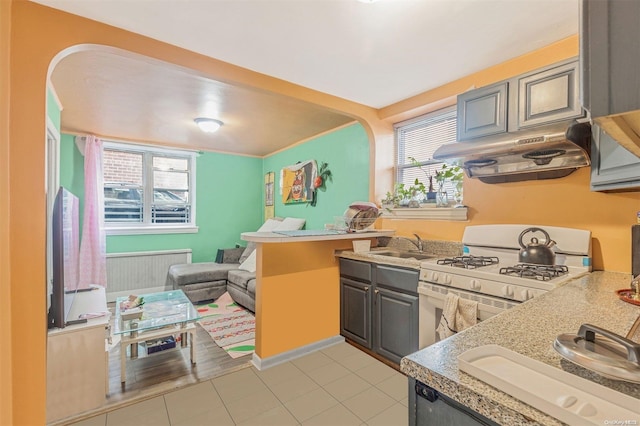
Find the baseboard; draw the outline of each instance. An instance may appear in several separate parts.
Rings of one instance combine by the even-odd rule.
[[[343,336],[338,335],[306,345],[301,347],[266,358],[262,359],[255,353],[253,354],[252,363],[255,368],[259,370],[263,370],[277,365],[303,356],[315,351],[326,348],[345,341]]]

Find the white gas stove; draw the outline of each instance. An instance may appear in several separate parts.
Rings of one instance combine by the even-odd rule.
[[[541,228],[534,225],[481,225],[466,227],[462,240],[464,255],[456,258],[436,259],[421,262],[420,280],[425,283],[431,283],[520,302],[525,301],[552,289],[562,283],[591,271],[591,231],[547,226],[542,227],[556,243],[553,249],[556,256],[555,265],[543,266],[518,263],[518,259],[520,248],[519,237],[523,231],[529,228]],[[541,244],[546,244],[545,237],[541,232],[527,232],[522,238],[525,245],[533,238],[537,238]]]
[[[463,256],[422,261],[418,288],[420,320],[418,345],[422,348],[439,340],[439,336],[436,330],[440,320],[447,295],[451,294],[478,303],[478,320],[483,321],[503,311],[542,294],[567,281],[591,272],[591,231],[559,227],[526,225],[481,225],[466,227],[463,237]],[[520,234],[529,228],[542,228],[556,244],[553,248],[556,262],[552,265],[544,266],[519,263]],[[525,233],[522,238],[525,246],[534,238],[541,244],[547,245],[546,236],[538,231]]]

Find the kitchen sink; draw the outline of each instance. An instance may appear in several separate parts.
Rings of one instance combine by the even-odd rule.
[[[379,256],[396,257],[394,258],[412,259],[421,260],[434,258],[435,256],[419,252],[408,251],[388,250],[378,250],[376,251],[370,251],[369,254]]]

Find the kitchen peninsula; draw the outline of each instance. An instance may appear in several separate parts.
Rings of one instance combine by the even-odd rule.
[[[629,287],[631,275],[611,272],[594,272],[562,285],[553,290],[480,323],[473,327],[403,358],[400,368],[404,373],[446,395],[463,405],[499,424],[520,425],[562,425],[560,421],[459,370],[457,356],[470,349],[491,344],[495,344],[525,356],[599,384],[640,400],[640,385],[622,381],[612,380],[564,360],[552,347],[556,336],[566,333],[576,333],[581,324],[590,323],[625,337],[640,314],[638,307],[620,300],[614,291]],[[632,340],[638,342],[638,336],[631,336]],[[617,419],[635,421],[639,419]]]
[[[253,360],[257,368],[264,368],[331,343],[340,338],[340,323],[339,263],[335,255],[336,251],[350,249],[353,241],[394,235],[394,230],[373,230],[369,232],[346,233],[342,234],[289,236],[273,233],[248,232],[241,235],[242,240],[256,243],[256,349]]]

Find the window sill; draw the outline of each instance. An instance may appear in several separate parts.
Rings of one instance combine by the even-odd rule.
[[[435,205],[429,205],[428,207],[424,206],[417,208],[402,207],[398,208],[383,209],[382,217],[388,219],[415,219],[438,220],[463,221],[467,221],[467,207],[456,208],[452,207],[435,207]]]
[[[194,233],[198,233],[198,227],[194,225],[174,225],[160,226],[157,225],[153,226],[109,226],[105,227],[105,231],[106,235],[133,235],[156,234],[173,234]]]

